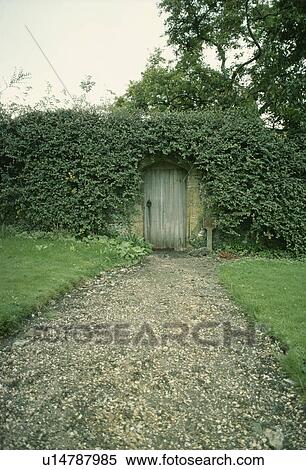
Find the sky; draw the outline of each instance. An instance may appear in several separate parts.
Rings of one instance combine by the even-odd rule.
[[[158,15],[157,0],[0,0],[0,91],[5,87],[4,81],[9,79],[16,68],[21,68],[32,75],[27,84],[33,87],[27,99],[29,104],[33,104],[45,95],[46,83],[50,81],[54,93],[59,96],[63,87],[25,27],[27,25],[72,95],[81,93],[79,85],[86,75],[92,75],[96,84],[90,95],[90,101],[98,103],[100,99],[109,96],[108,89],[119,95],[124,92],[130,80],[136,80],[140,78],[149,57],[156,47],[166,47],[166,39],[164,32],[163,18]],[[1,97],[2,101],[22,99],[22,90],[13,89],[4,91]]]

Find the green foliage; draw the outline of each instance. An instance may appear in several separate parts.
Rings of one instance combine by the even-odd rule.
[[[226,241],[219,242],[217,247],[215,247],[218,253],[223,252],[227,253],[241,257],[248,257],[250,256],[258,258],[273,259],[290,259],[291,257],[290,253],[283,250],[276,246],[274,247],[268,247],[264,245],[245,240],[241,241],[233,239]],[[305,260],[305,257],[301,256],[301,259]]]
[[[229,113],[226,119],[217,121],[216,126],[206,134],[202,152],[199,153],[195,164],[202,174],[203,197],[210,201],[219,231],[229,235],[236,239],[245,240],[275,248],[275,243],[284,249],[297,252],[305,247],[304,226],[304,206],[303,199],[305,171],[305,155],[301,139],[294,139],[286,135],[278,135],[266,129],[261,122],[250,114]]]
[[[132,121],[119,115],[115,118],[91,111],[77,110],[58,110],[60,111],[34,112],[19,116],[11,122],[6,148],[6,171],[3,176],[1,190],[2,213],[6,221],[24,224],[25,228],[46,230],[67,229],[85,236],[90,233],[106,233],[114,226],[120,225],[128,219],[138,193],[139,173],[137,168],[138,156],[132,144],[136,136],[130,137]]]
[[[202,197],[205,216],[213,217],[222,236],[230,236],[236,240],[285,249],[297,255],[305,250],[303,231],[304,210],[303,203],[305,156],[303,152],[304,138],[299,135],[280,134],[265,127],[256,113],[250,111],[204,112],[171,112],[145,114],[138,112],[119,111],[107,113],[92,109],[82,110],[75,109],[41,112],[30,112],[13,119],[6,116],[2,119],[2,172],[0,184],[0,221],[33,230],[53,231],[64,230],[77,234],[81,239],[87,236],[122,233],[129,225],[139,193],[141,178],[141,165],[144,158],[153,161],[158,158],[184,161],[198,169],[201,176]]]
[[[205,62],[208,47],[215,50],[220,63],[221,72],[225,78],[229,79],[235,89],[238,84],[244,88],[246,94],[257,103],[261,113],[269,115],[272,122],[296,129],[305,127],[306,72],[305,68],[306,38],[305,18],[306,14],[306,2],[301,0],[159,0],[160,9],[166,14],[165,26],[169,44],[174,47],[178,57],[197,56]]]
[[[16,67],[8,80],[3,79],[3,84],[0,84],[0,96],[7,90],[11,88],[17,88],[32,76],[28,73],[23,71],[23,69],[19,68],[18,70]]]
[[[9,332],[19,327],[23,319],[43,306],[46,302],[69,289],[76,283],[85,278],[97,275],[103,270],[110,269],[116,266],[124,266],[132,264],[144,255],[148,249],[142,242],[139,246],[135,243],[103,237],[88,239],[81,241],[71,237],[67,237],[62,234],[34,233],[23,233],[10,228],[6,228],[0,231],[0,253],[1,261],[0,284],[0,336]]]
[[[211,108],[226,109],[243,104],[249,105],[241,87],[233,85],[229,77],[205,65],[201,59],[190,54],[183,57],[175,64],[167,63],[162,56],[160,50],[157,50],[150,60],[140,80],[130,82],[126,93],[115,100],[114,108],[140,109],[147,111],[156,110],[160,111],[169,110],[197,110]]]
[[[136,260],[150,252],[150,251],[149,247],[145,246],[140,246],[136,245],[129,241],[125,240],[126,241],[121,241],[121,243],[116,245],[116,251],[121,258],[129,260]]]

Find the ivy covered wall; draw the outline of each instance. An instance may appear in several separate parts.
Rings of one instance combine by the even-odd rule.
[[[141,166],[144,158],[164,158],[184,161],[200,175],[203,210],[217,225],[220,233],[265,244],[272,242],[294,253],[305,251],[305,240],[303,235],[304,207],[303,201],[305,160],[303,137],[284,135],[268,129],[255,114],[240,111],[156,113],[145,116],[141,113],[121,112],[104,113],[91,108],[53,111],[31,111],[13,119],[0,112],[0,150],[1,154],[0,211],[1,222],[19,225],[27,229],[53,230],[62,229],[83,235],[93,233],[104,234],[130,222],[140,196]]]

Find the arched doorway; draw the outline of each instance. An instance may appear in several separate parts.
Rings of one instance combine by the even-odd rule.
[[[186,170],[176,165],[169,162],[160,162],[153,165],[146,167],[144,173],[144,234],[145,240],[149,242],[157,249],[183,249],[186,245],[186,186],[187,174]]]

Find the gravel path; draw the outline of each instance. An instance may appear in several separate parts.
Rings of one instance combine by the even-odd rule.
[[[210,258],[195,258],[185,255],[153,254],[140,265],[103,274],[53,302],[31,322],[24,332],[0,343],[0,417],[0,448],[65,449],[168,449],[175,448],[196,449],[241,448],[258,449],[281,448],[305,448],[305,416],[293,386],[282,374],[276,356],[280,351],[277,344],[256,329],[255,345],[247,344],[244,336],[229,336],[231,330],[242,329],[249,332],[248,340],[252,343],[252,328],[216,281],[216,261]]]

